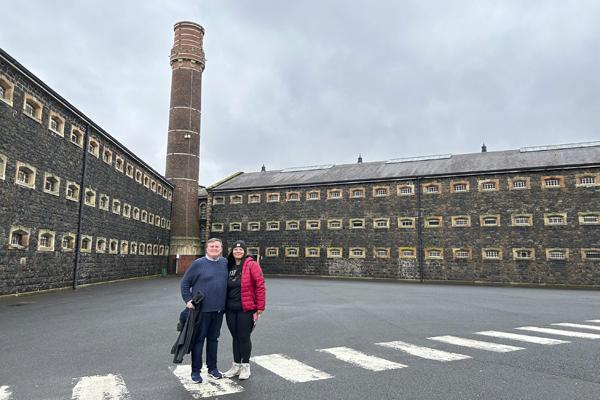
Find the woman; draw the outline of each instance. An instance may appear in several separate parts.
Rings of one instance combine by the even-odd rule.
[[[229,275],[228,282],[228,289],[226,309],[226,322],[233,339],[233,356],[234,360],[231,368],[223,374],[229,378],[238,376],[240,380],[248,379],[250,375],[250,367],[249,363],[252,345],[250,338],[255,322],[265,310],[265,291],[263,274],[260,266],[253,258],[248,256],[245,241],[236,241],[233,246],[228,258]]]

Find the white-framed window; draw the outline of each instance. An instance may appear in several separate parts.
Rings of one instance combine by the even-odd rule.
[[[298,220],[288,220],[290,221],[286,221],[286,230],[299,230],[300,226],[300,221]]]
[[[43,108],[43,104],[32,95],[26,93],[24,96],[23,113],[36,121],[41,123],[42,117]]]
[[[55,175],[51,174],[52,173],[45,172],[44,177],[44,185],[43,192],[54,195],[55,196],[59,196],[60,192],[60,178]]]
[[[1,154],[0,155],[0,180],[5,180],[6,174],[7,158],[5,155]]]
[[[237,231],[241,231],[242,223],[240,222],[231,222],[229,225],[229,230],[230,232]]]
[[[243,196],[241,195],[231,195],[230,198],[230,204],[243,204]]]
[[[409,196],[414,195],[415,191],[414,190],[414,184],[399,184],[397,187],[397,192],[399,196]]]
[[[425,222],[424,226],[427,228],[438,228],[442,227],[443,223],[443,220],[441,216],[431,216],[425,218]]]
[[[564,187],[564,177],[562,176],[545,176],[547,177],[542,177],[542,188],[546,188],[550,189],[555,188],[559,188]]]
[[[116,199],[113,198],[112,203],[112,212],[116,214],[120,214],[121,212],[121,204],[120,200]]]
[[[115,155],[115,161],[114,166],[116,170],[120,172],[124,172],[124,168],[125,162],[123,158],[119,155]]]
[[[485,260],[501,260],[502,258],[502,253],[501,249],[497,248],[483,248],[482,251],[482,258]]]
[[[163,217],[161,217],[160,222],[160,227],[162,228],[166,228],[166,219]]]
[[[327,247],[327,258],[339,258],[343,257],[343,249],[340,247]]]
[[[133,179],[134,177],[134,169],[133,165],[128,162],[126,164],[125,173],[126,171],[126,176]]]
[[[64,252],[70,252],[74,251],[75,247],[75,234],[73,233],[66,233],[62,235],[61,242],[61,250]]]
[[[351,188],[350,191],[350,197],[353,198],[364,198],[365,196],[365,188]]]
[[[600,212],[581,212],[578,214],[579,220],[579,224],[582,225],[596,225],[600,224]]]
[[[211,226],[211,232],[224,232],[224,224],[222,223],[212,223]]]
[[[159,253],[159,246],[156,244],[155,243],[152,247],[153,256],[154,255],[158,255]]]
[[[84,141],[84,137],[83,130],[75,126],[72,126],[69,138],[70,142],[78,146],[79,147],[83,148]]]
[[[426,184],[423,184],[423,193],[428,194],[437,194],[441,193],[441,184],[439,183],[430,183]]]
[[[340,189],[328,189],[327,192],[327,199],[342,199],[343,197],[342,190]]]
[[[441,248],[426,248],[425,251],[425,259],[443,259],[443,249]]]
[[[286,192],[286,200],[287,202],[291,202],[300,201],[300,192],[296,191],[291,191],[293,192]]]
[[[141,222],[146,223],[147,223],[148,219],[148,212],[145,210],[141,210],[141,213],[140,218]]]
[[[480,216],[480,226],[486,227],[499,226],[500,226],[500,216],[498,215],[484,215]]]
[[[521,190],[530,189],[530,178],[528,177],[512,177],[514,178],[509,178],[508,183],[509,181],[509,189],[512,190]]]
[[[139,220],[140,218],[140,209],[137,207],[133,207],[133,209],[132,216],[134,220]]]
[[[142,184],[143,182],[143,174],[139,169],[135,168],[135,181],[138,183]]]
[[[9,240],[8,247],[9,249],[24,250],[28,248],[29,244],[31,230],[30,229],[20,225],[14,225],[10,227],[9,234]]]
[[[110,239],[109,242],[109,254],[118,254],[119,250],[119,241],[116,239]]]
[[[544,224],[547,225],[567,225],[567,214],[565,213],[545,213],[544,216]]]
[[[138,244],[135,242],[130,242],[130,254],[135,255],[138,253]]]
[[[453,248],[452,250],[454,259],[471,259],[471,249],[469,248]]]
[[[299,257],[299,247],[285,247],[285,256],[288,257]]]
[[[38,240],[37,251],[54,251],[55,245],[55,232],[50,230],[44,229],[40,229],[38,233]]]
[[[66,197],[68,200],[75,201],[79,202],[80,193],[80,189],[79,185],[73,182],[71,182],[67,181],[66,186]]]
[[[365,219],[361,218],[354,218],[349,220],[349,228],[352,229],[364,229],[365,227]]]
[[[100,150],[100,146],[98,140],[92,137],[89,138],[88,149],[88,153],[91,154],[97,158],[99,158]]]
[[[149,213],[148,216],[148,224],[153,225],[154,225],[155,217],[156,216],[152,213]]]
[[[162,246],[159,246],[159,253],[157,253],[161,256],[165,255],[164,254],[164,245],[160,245]]]
[[[328,229],[342,229],[342,219],[330,219],[327,221],[327,225]]]
[[[350,247],[349,250],[349,258],[366,258],[366,248],[362,247]]]
[[[102,237],[97,237],[96,240],[96,244],[95,249],[96,247],[96,253],[105,253],[107,249],[107,243],[106,238]]]
[[[225,197],[223,196],[216,196],[214,197],[213,198],[213,205],[224,205],[225,203]]]
[[[374,253],[373,253],[375,258],[390,258],[390,253],[391,255],[390,248],[382,247],[375,247],[374,249]]]
[[[126,240],[121,240],[120,243],[120,254],[128,254],[129,252],[129,242]]]
[[[563,248],[549,248],[547,249],[546,250],[546,259],[550,261],[551,260],[568,260],[569,258],[569,249]]]
[[[516,260],[531,260],[535,259],[535,250],[532,248],[513,248],[513,259]]]
[[[311,190],[306,192],[306,199],[309,200],[320,200],[320,191],[318,190]]]
[[[0,75],[0,100],[4,102],[10,106],[13,106],[13,101],[14,85],[8,78],[3,75]]]
[[[278,221],[267,221],[266,226],[266,230],[269,231],[278,231],[280,228],[280,222]]]
[[[123,206],[123,217],[128,218],[130,218],[131,214],[131,205],[127,204],[129,203],[124,203]]]
[[[138,254],[141,255],[145,255],[146,253],[146,244],[142,242],[141,241],[138,245]]]
[[[48,129],[54,133],[62,137],[64,137],[64,135],[65,119],[62,117],[57,113],[53,111],[50,111],[49,116],[48,125]]]
[[[411,229],[416,227],[416,219],[413,217],[399,217],[398,220],[398,228],[405,229]]]
[[[398,250],[399,258],[404,259],[415,259],[416,257],[416,248],[414,247],[399,247]]]
[[[279,202],[280,200],[280,193],[267,193],[266,196],[266,201],[269,202]]]
[[[268,257],[278,257],[279,255],[279,248],[277,247],[267,247],[265,250],[265,256]]]
[[[305,250],[305,257],[310,258],[315,258],[320,257],[320,248],[318,247],[306,247]]]
[[[261,194],[249,194],[248,197],[248,202],[249,204],[253,204],[260,203],[261,201]]]
[[[149,190],[150,186],[150,177],[146,174],[144,172],[143,177],[143,183],[144,187],[148,188]]]
[[[109,149],[110,148],[104,147],[102,154],[102,160],[106,163],[110,165],[112,165],[113,156],[113,152]]]
[[[385,197],[389,195],[389,187],[387,186],[376,186],[374,187],[373,188],[373,197]]]
[[[156,193],[157,188],[157,184],[155,180],[153,179],[151,179],[150,182],[150,190],[155,193]]]
[[[576,176],[576,187],[591,187],[598,186],[598,176],[594,174],[582,174]]]
[[[86,188],[84,195],[84,204],[94,207],[96,206],[96,193],[93,189],[89,188]]]
[[[376,229],[388,229],[389,227],[389,218],[374,218],[373,221],[373,228]]]
[[[260,222],[256,221],[252,221],[254,222],[248,222],[247,227],[248,231],[260,231]]]
[[[92,245],[93,241],[92,236],[86,235],[81,235],[80,244],[80,251],[83,253],[91,253],[92,249]]]
[[[470,216],[466,215],[459,215],[457,216],[452,216],[451,219],[451,225],[454,227],[470,227],[471,223]]]
[[[15,183],[21,186],[26,188],[35,189],[35,185],[36,175],[37,169],[29,164],[18,161],[16,167],[16,172]]]
[[[469,192],[469,182],[465,181],[454,181],[450,183],[451,192],[456,193],[460,193]]]
[[[99,201],[99,207],[100,209],[108,211],[110,202],[109,197],[105,194],[100,194]]]
[[[479,190],[483,192],[498,191],[499,187],[499,183],[498,179],[488,179],[486,180],[480,180],[479,183]]]
[[[512,225],[515,226],[532,226],[533,224],[533,218],[532,214],[513,214],[512,216],[511,214]]]
[[[306,220],[306,230],[319,230],[321,226],[321,221],[319,220]]]

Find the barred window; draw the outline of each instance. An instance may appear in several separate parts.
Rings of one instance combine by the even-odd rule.
[[[532,215],[530,214],[521,214],[517,215],[513,215],[512,218],[513,222],[513,226],[532,226],[533,224],[532,219]]]
[[[377,258],[389,258],[390,256],[390,250],[389,248],[377,247],[374,250],[374,256]]]
[[[583,225],[595,225],[600,224],[600,212],[595,212],[593,213],[579,213],[579,223]]]
[[[400,247],[399,250],[399,257],[402,258],[407,259],[411,259],[416,258],[416,252],[415,248],[411,247]]]
[[[458,248],[460,249],[453,249],[454,257],[456,259],[469,259],[470,257],[470,250],[468,249],[462,249]]]
[[[70,137],[71,144],[72,143],[80,147],[83,147],[83,140],[84,136],[82,132],[79,128],[73,127],[72,126]]]
[[[60,178],[57,177],[48,173],[45,173],[44,186],[44,192],[58,196],[60,191]]]
[[[378,218],[373,220],[373,227],[377,229],[388,228],[389,228],[389,218]]]
[[[400,196],[404,196],[413,195],[414,193],[414,185],[410,184],[402,184],[397,187],[399,197]]]
[[[485,259],[499,259],[501,258],[501,254],[500,250],[496,249],[483,249],[482,251],[484,260]]]
[[[267,196],[267,202],[279,202],[280,200],[280,194],[278,193],[268,193]]]
[[[496,183],[494,182],[483,182],[482,185],[482,190],[485,191],[492,191],[497,189]]]
[[[562,213],[564,214],[544,214],[545,225],[566,225],[567,221],[566,216],[566,214]]]
[[[259,231],[260,229],[260,222],[248,222],[248,231]]]
[[[342,198],[342,191],[339,189],[332,189],[327,191],[327,198],[330,199],[338,199]]]
[[[104,162],[108,164],[112,164],[112,160],[113,154],[111,150],[105,147],[103,153],[102,158]]]
[[[499,216],[493,215],[490,215],[486,216],[482,216],[480,220],[480,224],[483,226],[499,226],[500,224],[500,220]]]
[[[542,178],[543,182],[543,187],[546,188],[559,188],[563,186],[563,177],[559,177],[556,176],[552,177],[546,177]]]
[[[117,199],[113,199],[112,206],[112,212],[118,214],[120,214],[121,210],[121,202]]]
[[[73,251],[75,246],[75,235],[73,234],[66,234],[62,236],[61,245],[61,249],[64,251]]]
[[[17,184],[31,189],[35,189],[36,168],[28,164],[20,162],[17,162],[16,177],[16,182]]]
[[[286,230],[298,230],[300,226],[300,222],[297,220],[293,220],[291,221],[286,221]]]
[[[286,201],[290,202],[291,201],[299,201],[300,199],[300,192],[294,191],[296,192],[287,192],[286,195]]]
[[[527,181],[525,180],[514,180],[512,183],[512,188],[515,189],[522,189],[527,188]]]
[[[596,177],[594,176],[580,176],[579,179],[579,185],[585,186],[586,185],[595,185],[596,183]]]
[[[299,248],[297,247],[286,247],[285,250],[285,256],[288,257],[298,257],[299,255]]]
[[[568,257],[568,250],[566,249],[560,249],[557,248],[553,249],[547,249],[546,252],[546,258],[549,260],[566,260]]]
[[[307,220],[306,223],[306,229],[309,230],[316,230],[320,229],[320,220]]]
[[[67,182],[66,193],[66,198],[70,200],[77,201],[79,201],[79,185],[72,182]]]
[[[400,217],[399,220],[398,224],[399,228],[414,228],[416,224],[415,223],[415,218],[405,217]]]
[[[248,196],[248,203],[260,203],[261,199],[261,195],[259,194],[252,194]]]
[[[453,186],[454,193],[455,192],[464,192],[468,191],[466,183],[455,183]]]
[[[107,247],[106,240],[106,239],[102,237],[98,237],[96,240],[96,252],[99,253],[104,253],[106,250],[106,245]]]
[[[432,249],[426,249],[425,252],[425,258],[428,259],[442,259],[443,257],[443,250],[438,248],[434,248]]]
[[[241,204],[243,203],[243,199],[242,195],[233,195],[231,196],[230,197],[230,204]]]
[[[365,258],[366,256],[366,250],[365,248],[357,247],[351,247],[349,250],[349,257],[352,258]]]
[[[85,200],[84,202],[86,205],[95,207],[96,205],[96,192],[92,189],[88,188],[85,192]]]
[[[435,216],[437,217],[427,217],[425,220],[425,227],[436,228],[441,227],[442,225],[442,217]]]
[[[306,247],[305,250],[305,257],[320,257],[320,248],[316,247]]]
[[[115,158],[115,169],[120,172],[123,172],[124,170],[124,161],[122,157],[118,155],[116,155]]]
[[[314,190],[306,192],[307,200],[319,200],[320,198],[320,191],[316,190]]]
[[[330,258],[338,258],[342,257],[343,253],[342,252],[342,248],[336,247],[331,247],[327,248],[327,257]]]
[[[452,226],[459,227],[466,227],[470,226],[470,217],[466,216],[453,216],[451,222],[452,220]]]
[[[329,220],[328,221],[328,229],[341,229],[342,227],[342,220],[340,219],[331,219]]]
[[[279,253],[279,248],[275,247],[267,247],[265,251],[266,256],[269,257],[278,257]]]
[[[90,236],[84,235],[81,237],[80,246],[80,250],[83,252],[91,252],[92,248],[92,237]]]
[[[241,231],[241,226],[242,226],[241,222],[233,222],[229,224],[229,231]]]
[[[388,196],[389,192],[389,188],[387,187],[374,187],[373,190],[373,196],[376,197],[383,197]]]
[[[582,254],[582,259],[585,260],[596,261],[600,261],[600,249],[596,248],[592,248],[594,249],[583,249],[581,250]]]
[[[268,221],[266,230],[271,231],[276,231],[280,229],[280,222],[278,221]]]
[[[40,230],[38,240],[38,250],[43,251],[49,251],[54,250],[54,241],[55,233],[51,231],[47,230]]]
[[[64,128],[65,122],[63,118],[61,117],[56,113],[51,111],[50,113],[49,124],[48,128],[52,131],[60,136],[64,136]]]
[[[225,204],[225,197],[223,196],[215,196],[213,199],[213,205],[221,205]]]
[[[365,220],[363,219],[350,219],[349,224],[350,229],[363,229],[365,226]]]
[[[14,249],[23,250],[27,248],[29,244],[30,233],[30,229],[19,225],[15,226],[11,226],[9,233],[9,248]]]
[[[211,231],[214,232],[223,232],[224,230],[224,224],[222,223],[212,223],[211,227]]]
[[[441,185],[439,184],[426,184],[425,186],[424,184],[425,192],[425,193],[430,194],[436,194],[441,192]]]
[[[534,250],[532,249],[513,249],[513,258],[516,260],[534,259]]]
[[[365,197],[365,189],[363,188],[354,188],[356,189],[351,189],[351,197],[354,198],[361,198]]]

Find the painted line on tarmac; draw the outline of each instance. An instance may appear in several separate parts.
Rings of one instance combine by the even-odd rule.
[[[515,351],[520,350],[524,350],[524,348],[520,347],[506,345],[495,343],[481,341],[469,339],[446,335],[447,336],[442,336],[432,337],[428,338],[428,339],[442,342],[455,345],[477,349],[482,350],[495,352],[502,353]]]
[[[369,370],[378,372],[388,370],[403,368],[408,367],[406,365],[398,363],[374,356],[368,355],[359,351],[346,347],[333,347],[335,348],[319,349],[317,351],[331,354],[340,360],[357,366]]]
[[[201,370],[204,381],[199,384],[191,380],[191,365],[178,365],[175,369],[171,368],[173,373],[180,381],[186,390],[191,394],[194,399],[206,398],[210,397],[227,395],[241,392],[245,389],[231,380],[226,378],[218,379],[208,378],[207,373],[205,369]]]
[[[289,381],[297,383],[334,378],[329,374],[307,365],[297,360],[293,359],[281,354],[272,354],[270,355],[257,356],[250,359],[255,362],[255,363]]]
[[[586,322],[600,323],[600,319],[593,319],[591,320],[586,320]]]
[[[11,397],[12,392],[10,391],[10,387],[8,386],[0,386],[0,400],[9,400]]]
[[[593,339],[600,339],[600,334],[585,333],[583,332],[569,331],[554,329],[534,327],[527,326],[525,327],[519,327],[515,329],[538,332],[562,336],[576,337],[580,338]]]
[[[570,343],[569,341],[556,339],[546,338],[536,336],[532,336],[512,333],[495,331],[482,331],[480,332],[476,332],[476,334],[494,337],[526,342],[539,344],[546,345],[555,345],[559,344]]]
[[[467,359],[471,358],[470,356],[456,353],[448,352],[427,347],[419,346],[401,341],[394,341],[390,342],[386,342],[376,343],[376,345],[382,346],[402,351],[411,355],[422,358],[436,361],[445,362]]]
[[[74,387],[72,393],[72,400],[103,400],[107,399],[114,400],[123,400],[127,398],[129,393],[121,376],[119,375],[107,374],[109,375],[104,375],[88,376],[80,378]]]
[[[587,325],[583,324],[569,323],[554,323],[550,325],[552,325],[565,327],[569,327],[576,328],[592,330],[596,330],[600,331],[600,326]]]

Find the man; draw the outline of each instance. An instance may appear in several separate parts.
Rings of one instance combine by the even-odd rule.
[[[227,293],[228,266],[227,261],[222,255],[222,243],[220,239],[212,238],[206,242],[206,255],[194,261],[184,274],[180,284],[182,297],[185,302],[187,308],[194,309],[191,299],[200,290],[205,296],[201,306],[200,325],[195,344],[192,348],[191,380],[197,383],[202,383],[200,372],[202,365],[202,356],[203,346],[206,338],[206,359],[209,375],[217,380],[223,376],[217,367],[217,357],[218,339],[220,335]]]

